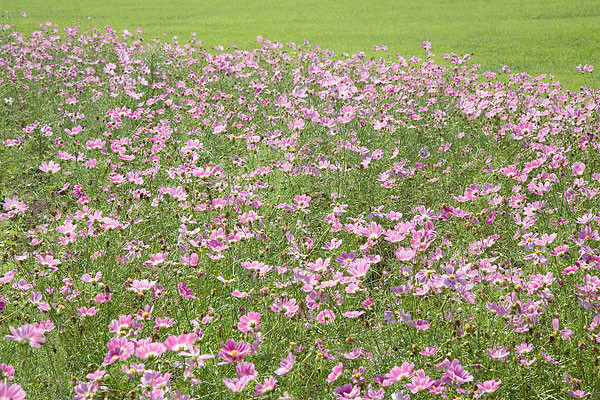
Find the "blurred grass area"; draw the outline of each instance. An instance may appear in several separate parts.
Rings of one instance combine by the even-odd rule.
[[[505,1],[483,0],[380,0],[373,1],[331,0],[264,0],[260,1],[234,0],[213,1],[197,0],[106,0],[102,1],[46,0],[3,0],[0,12],[11,11],[8,23],[14,23],[17,30],[27,33],[37,29],[37,22],[53,22],[61,27],[74,25],[80,18],[82,27],[111,25],[116,30],[143,28],[146,38],[178,36],[182,42],[190,38],[190,32],[195,32],[208,48],[220,44],[228,48],[233,44],[242,49],[255,48],[258,34],[273,41],[302,43],[304,39],[339,53],[364,51],[369,56],[374,56],[373,45],[386,45],[390,53],[397,53],[406,57],[411,55],[422,56],[421,43],[426,40],[432,43],[432,51],[437,55],[449,52],[472,53],[472,61],[481,64],[484,70],[499,72],[505,64],[514,72],[526,72],[533,76],[544,74],[552,75],[568,89],[577,89],[586,83],[575,68],[579,64],[594,64],[600,72],[600,0],[509,0]],[[598,87],[600,83],[598,79],[587,84]],[[27,19],[18,14],[23,11],[27,13]]]

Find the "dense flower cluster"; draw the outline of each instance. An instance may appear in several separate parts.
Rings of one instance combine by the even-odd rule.
[[[467,56],[446,53],[438,64],[425,41],[423,58],[391,56],[382,45],[376,59],[361,53],[342,57],[309,43],[285,45],[259,37],[254,50],[204,49],[194,34],[188,42],[144,40],[141,31],[116,33],[111,27],[81,31],[78,26],[61,29],[48,23],[28,37],[5,25],[0,32],[0,92],[2,183],[0,298],[0,398],[75,398],[184,399],[233,396],[281,398],[397,399],[501,396],[505,398],[590,397],[599,393],[600,305],[600,195],[600,92],[587,87],[576,93],[563,90],[558,82],[522,74],[480,73]],[[588,64],[579,71],[593,74]]]

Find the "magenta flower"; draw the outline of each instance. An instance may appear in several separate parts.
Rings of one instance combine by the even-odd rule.
[[[486,350],[488,355],[491,359],[495,359],[499,360],[503,362],[507,362],[507,356],[511,353],[508,349],[501,346],[494,346],[493,348],[489,349]]]
[[[20,343],[24,343],[28,344],[32,347],[40,348],[42,343],[43,343],[47,340],[41,336],[45,333],[45,330],[37,327],[31,324],[26,324],[16,329],[11,326],[9,328],[12,335],[6,335],[5,338],[16,341]]]
[[[219,357],[220,357],[225,361],[223,364],[233,363],[238,362],[242,360],[250,353],[251,347],[247,342],[241,341],[237,343],[230,337],[225,343],[221,342],[222,349],[218,353]]]
[[[111,364],[120,360],[124,360],[130,357],[134,353],[135,349],[135,345],[127,339],[123,337],[118,337],[110,340],[106,347],[110,350],[108,354],[104,359],[103,365],[106,366]]]
[[[412,248],[406,248],[400,247],[396,250],[395,254],[397,258],[401,261],[410,261],[415,257],[416,253]]]
[[[282,375],[286,374],[292,367],[294,363],[294,360],[292,352],[289,352],[286,358],[280,362],[280,368],[276,369],[274,373],[281,376]]]
[[[468,373],[462,366],[459,361],[460,360],[454,359],[451,363],[447,358],[441,363],[435,365],[435,369],[443,369],[444,371],[442,378],[443,383],[449,383],[453,382],[459,385],[463,383],[470,382],[473,380],[473,376]]]
[[[437,351],[438,348],[435,346],[431,347],[425,347],[419,354],[426,356],[430,356],[434,355]]]

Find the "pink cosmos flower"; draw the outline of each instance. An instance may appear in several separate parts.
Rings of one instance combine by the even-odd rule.
[[[243,362],[239,362],[236,366],[236,373],[238,378],[240,379],[246,376],[249,380],[253,380],[257,378],[257,372],[254,364],[250,362],[250,363],[242,361]]]
[[[382,385],[387,386],[391,385],[394,383],[402,380],[405,378],[411,377],[414,373],[413,374],[414,363],[404,362],[401,367],[395,366],[385,375]]]
[[[87,307],[79,307],[81,308],[77,308],[77,311],[78,315],[83,317],[90,316],[94,316],[99,310],[94,307],[89,308]]]
[[[146,279],[142,279],[144,280],[134,280],[128,288],[128,290],[133,291],[138,294],[142,294],[146,291],[150,290],[155,286],[156,282],[157,281],[149,281]]]
[[[335,319],[335,315],[333,311],[328,309],[323,309],[317,316],[317,320],[322,324],[328,324],[333,323]]]
[[[489,349],[486,350],[488,354],[488,356],[492,359],[496,359],[505,362],[507,361],[506,358],[510,353],[508,349],[501,346],[494,346],[493,348]]]
[[[435,346],[431,347],[425,347],[419,354],[426,356],[430,356],[434,355],[437,351],[438,348]]]
[[[26,392],[22,389],[20,385],[16,384],[9,385],[9,384],[0,381],[0,399],[5,400],[21,400],[25,398]]]
[[[238,393],[242,391],[250,381],[250,377],[245,376],[240,379],[236,378],[232,380],[228,378],[223,378],[223,382],[227,388],[231,391],[235,393]]]
[[[331,383],[338,379],[338,378],[341,374],[343,371],[343,364],[340,362],[339,364],[333,367],[332,372],[328,375],[327,382]]]
[[[221,342],[222,349],[218,353],[219,357],[221,357],[224,361],[222,364],[234,363],[242,360],[250,353],[251,347],[247,342],[241,341],[237,343],[230,337],[225,343]]]
[[[172,318],[167,317],[163,318],[156,317],[155,320],[156,324],[154,328],[154,330],[159,330],[163,328],[168,328],[174,325],[175,320]]]
[[[334,390],[334,395],[339,399],[351,399],[356,397],[360,392],[360,388],[351,384],[348,383],[340,387],[336,387]]]
[[[495,392],[498,388],[501,382],[501,380],[495,381],[497,380],[489,380],[482,383],[481,382],[477,382],[477,386],[482,392],[486,393],[490,393]]]
[[[586,166],[585,165],[584,163],[580,162],[575,162],[571,167],[573,176],[579,176],[583,174]]]
[[[39,169],[43,172],[47,173],[51,173],[53,174],[61,170],[61,166],[52,160],[47,163],[45,161],[40,165]]]
[[[14,375],[15,371],[14,367],[12,365],[8,365],[4,363],[0,363],[0,380],[3,380],[10,381],[14,379]]]
[[[26,324],[16,329],[11,326],[9,328],[12,335],[6,335],[5,338],[16,341],[20,343],[26,343],[33,347],[40,348],[42,343],[43,343],[47,340],[41,336],[45,333],[45,330],[39,328],[34,325],[30,324]]]
[[[589,392],[590,391],[577,389],[570,392],[571,397],[574,398],[580,399],[581,398],[585,398]]]
[[[193,294],[192,289],[188,288],[185,282],[181,282],[177,284],[177,288],[180,294],[184,297],[190,299],[196,299],[196,298]]]
[[[400,247],[396,250],[395,254],[397,258],[401,261],[410,261],[414,258],[416,254],[415,250],[411,248],[406,248]]]
[[[473,380],[473,376],[471,375],[463,368],[458,359],[454,359],[451,363],[447,358],[444,361],[434,366],[437,369],[443,369],[444,371],[442,379],[442,382],[447,383],[455,382],[458,386],[463,383],[470,382]]]
[[[136,350],[136,356],[141,359],[148,360],[154,359],[166,352],[167,348],[163,343],[158,342],[154,343],[149,343],[144,345],[140,347]]]
[[[272,375],[264,380],[263,384],[256,384],[256,390],[253,396],[257,397],[261,396],[270,391],[274,389],[277,383],[277,381]]]
[[[187,334],[183,334],[176,336],[172,335],[167,338],[164,343],[167,349],[178,353],[184,351],[191,349],[195,343],[197,339],[196,333],[189,333]]]
[[[433,385],[435,381],[429,377],[425,374],[424,370],[420,369],[421,370],[416,371],[416,376],[413,377],[412,382],[405,385],[405,387],[413,393],[416,393],[422,390],[427,389]]]
[[[276,313],[283,312],[285,316],[291,317],[298,311],[299,307],[295,298],[290,299],[286,298],[282,299],[276,298],[272,306],[267,307],[272,311]]]
[[[519,345],[516,345],[515,347],[515,351],[520,354],[527,353],[531,352],[532,351],[534,347],[533,344],[528,344],[524,342]]]
[[[72,400],[85,400],[94,398],[94,394],[98,391],[99,387],[98,382],[80,382],[75,388],[75,395]]]
[[[573,335],[573,331],[568,329],[559,330],[559,319],[555,317],[552,321],[552,325],[554,330],[557,335],[559,332],[563,340],[567,340],[568,339]]]
[[[286,358],[280,362],[280,368],[276,369],[274,373],[281,376],[282,375],[286,374],[292,367],[294,363],[294,360],[292,352],[289,352]]]
[[[108,354],[104,359],[103,365],[106,366],[111,364],[119,360],[123,360],[128,358],[134,353],[135,349],[135,345],[126,338],[121,337],[117,337],[110,340],[106,347],[110,350]]]
[[[249,312],[249,313],[240,317],[240,321],[237,325],[238,329],[243,333],[250,332],[256,330],[260,327],[260,322],[261,314],[256,312]]]

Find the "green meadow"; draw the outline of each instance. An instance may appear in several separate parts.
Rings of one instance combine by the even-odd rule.
[[[279,42],[301,42],[305,39],[324,48],[350,53],[362,51],[373,57],[373,45],[386,45],[391,54],[397,53],[403,56],[422,55],[420,45],[424,40],[433,43],[432,51],[437,55],[449,52],[472,53],[472,61],[482,65],[483,69],[499,73],[504,65],[508,65],[512,72],[526,72],[533,76],[544,74],[552,75],[567,88],[575,90],[586,84],[598,86],[597,82],[585,82],[575,67],[580,64],[600,65],[600,2],[596,0],[539,0],[517,1],[463,0],[430,1],[414,0],[343,1],[321,0],[317,1],[269,0],[254,2],[239,0],[230,1],[156,0],[135,1],[5,0],[0,8],[13,13],[7,18],[19,32],[35,31],[38,22],[50,21],[62,27],[74,25],[79,19],[84,27],[109,25],[118,30],[142,28],[146,36],[169,37],[176,35],[183,41],[194,31],[207,47],[221,45],[228,47],[234,44],[242,49],[254,48],[257,35]],[[27,12],[27,19],[18,14],[23,11]]]

